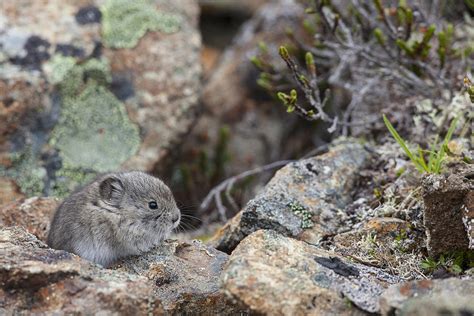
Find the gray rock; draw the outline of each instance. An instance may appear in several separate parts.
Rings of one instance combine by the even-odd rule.
[[[260,230],[245,238],[233,252],[222,275],[222,286],[230,297],[248,307],[251,311],[259,314],[278,315],[357,315],[378,312],[379,308],[378,298],[385,288],[399,281],[398,278],[384,272],[379,269],[349,262],[342,257],[310,245],[304,242],[283,236],[274,231]]]
[[[425,206],[424,215],[424,224],[426,228],[428,249],[431,256],[435,256],[449,251],[474,249],[473,229],[472,224],[474,220],[474,213],[472,199],[472,195],[474,191],[474,181],[470,177],[474,172],[474,165],[465,165],[464,167],[454,168],[455,173],[436,175],[435,174],[427,175],[423,180],[423,197]]]
[[[435,315],[470,315],[474,314],[474,303],[472,299],[474,292],[474,279],[464,279],[450,278],[448,279],[426,280],[414,281],[398,284],[390,287],[381,296],[380,301],[381,311],[382,315],[418,315],[422,316]]]
[[[170,242],[142,257],[131,258],[110,269],[105,269],[67,252],[50,249],[35,237],[19,227],[0,228],[0,314],[72,314],[87,315],[100,313],[105,314],[137,315],[190,314],[233,314],[246,311],[228,302],[218,286],[218,279],[223,266],[228,260],[227,255],[198,243]]]
[[[218,249],[227,252],[231,252],[244,237],[259,229],[272,229],[284,235],[291,236],[312,243],[316,243],[324,236],[337,233],[341,229],[346,228],[341,226],[347,216],[342,210],[351,201],[350,196],[358,171],[367,164],[370,156],[360,143],[349,141],[338,143],[326,154],[292,163],[279,170],[261,193],[247,204],[245,208],[222,228],[216,235],[210,243]]]

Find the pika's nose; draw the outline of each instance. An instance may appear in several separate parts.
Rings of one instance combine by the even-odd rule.
[[[174,214],[172,218],[172,220],[173,224],[177,224],[179,222],[180,218],[180,214],[178,213],[176,214]]]

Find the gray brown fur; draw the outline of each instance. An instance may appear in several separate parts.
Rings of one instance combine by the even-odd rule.
[[[107,266],[119,259],[131,255],[137,255],[147,251],[159,244],[170,235],[171,231],[179,225],[180,213],[170,189],[161,180],[142,172],[135,171],[103,175],[82,189],[70,195],[58,208],[53,218],[48,238],[48,243],[50,247],[71,252],[96,263]],[[158,208],[154,210],[149,207],[149,201],[156,201]]]

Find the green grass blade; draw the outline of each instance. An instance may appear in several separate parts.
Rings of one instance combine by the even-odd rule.
[[[451,140],[453,134],[456,127],[459,116],[455,117],[457,118],[454,118],[450,125],[450,126],[444,140],[440,147],[439,152],[437,156],[438,156],[435,163],[435,167],[433,171],[433,172],[438,173],[440,172],[441,168],[441,164],[444,158],[445,150],[445,146],[447,146],[449,141]]]
[[[394,138],[400,146],[404,151],[405,153],[414,164],[419,171],[422,172],[426,171],[423,167],[417,160],[407,146],[405,142],[401,137],[387,118],[386,115],[383,115],[383,119],[386,126],[389,131]]]
[[[434,170],[435,162],[435,154],[436,148],[438,141],[439,137],[440,136],[436,135],[435,139],[431,146],[430,147],[430,152],[428,160],[428,168],[430,171],[428,172],[432,172]]]
[[[420,146],[418,144],[418,156],[417,160],[422,167],[425,171],[430,172],[429,167],[428,167],[424,158],[424,153]]]

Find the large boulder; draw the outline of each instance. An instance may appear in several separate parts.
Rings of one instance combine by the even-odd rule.
[[[244,305],[257,314],[274,315],[360,315],[379,312],[380,308],[378,298],[389,285],[399,282],[399,279],[376,268],[353,263],[335,254],[300,241],[280,235],[274,231],[264,230],[259,230],[243,240],[233,252],[222,275],[222,283],[226,293],[232,298]]]
[[[143,1],[108,0],[53,0],[46,3],[31,0],[20,2],[3,2],[0,14],[0,118],[0,175],[3,184],[12,179],[25,195],[65,195],[76,186],[89,180],[97,173],[120,169],[152,170],[187,133],[195,117],[199,96],[201,67],[199,57],[201,41],[197,27],[199,9],[196,1],[169,1],[165,0]]]
[[[222,251],[230,253],[244,237],[259,229],[271,229],[286,235],[315,244],[319,242],[323,237],[335,234],[347,228],[344,224],[349,215],[342,211],[351,201],[351,195],[359,172],[369,162],[370,154],[362,144],[352,141],[342,141],[331,149],[325,154],[291,163],[278,171],[272,179],[258,195],[246,205],[244,209],[226,224],[213,238],[209,243]]]
[[[126,315],[215,314],[230,314],[241,313],[247,311],[229,302],[219,288],[218,280],[224,264],[228,261],[227,255],[198,243],[168,242],[141,257],[129,258],[108,270],[67,252],[51,249],[21,227],[0,228],[0,314],[21,314],[25,313],[44,314],[121,314]]]

